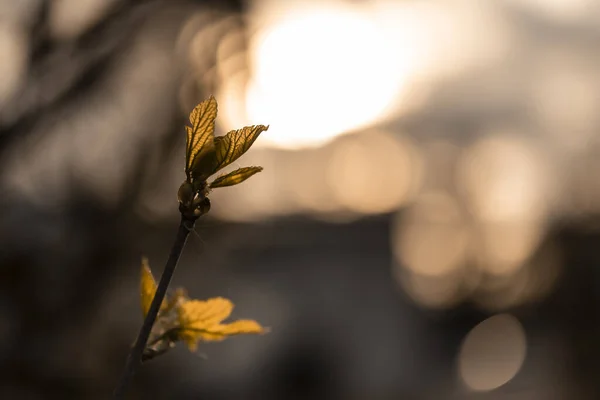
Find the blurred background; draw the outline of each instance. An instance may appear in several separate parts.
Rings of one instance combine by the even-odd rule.
[[[211,213],[196,223],[171,287],[185,286],[192,297],[226,296],[235,302],[234,318],[254,318],[273,330],[266,336],[236,337],[221,343],[202,344],[197,355],[181,346],[142,367],[130,391],[131,399],[339,399],[343,400],[432,399],[599,399],[600,393],[600,181],[595,174],[600,165],[600,2],[593,0],[375,0],[333,1],[1,0],[0,11],[0,399],[106,399],[111,394],[142,321],[138,293],[140,258],[147,255],[156,276],[161,273],[178,225],[176,190],[184,178],[184,124],[193,106],[213,93],[219,102],[218,134],[250,124],[271,124],[253,148],[233,166],[262,165],[266,170],[242,185],[213,192]]]

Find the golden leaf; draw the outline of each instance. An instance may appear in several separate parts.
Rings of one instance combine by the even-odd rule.
[[[140,286],[141,298],[141,306],[144,317],[148,314],[151,304],[157,289],[157,285],[150,269],[148,259],[143,256],[141,266],[141,282]],[[162,302],[161,309],[164,309],[167,305],[165,301]]]
[[[259,323],[253,320],[247,320],[243,319],[241,320],[237,320],[231,323],[225,324],[220,324],[213,327],[208,330],[204,335],[209,335],[212,339],[210,340],[221,340],[228,336],[239,334],[252,333],[261,333],[265,330]]]
[[[186,156],[186,173],[188,181],[192,182],[192,178],[198,179],[207,178],[210,174],[209,167],[213,167],[214,161],[210,162],[208,166],[203,162],[203,158],[209,158],[215,151],[214,140],[215,120],[217,116],[217,102],[212,95],[209,99],[202,102],[194,108],[189,117],[192,127],[186,126],[187,137]]]
[[[150,306],[157,288],[156,283],[149,267],[148,260],[146,257],[142,257],[141,280],[141,306],[144,317],[146,316],[150,308]]]
[[[247,151],[262,132],[268,130],[269,126],[259,125],[255,125],[253,126],[248,126],[238,130],[234,130],[229,132],[224,136],[215,137],[215,162],[213,172],[214,173],[230,164],[237,159]]]
[[[188,301],[180,305],[178,309],[179,313],[179,338],[186,343],[191,351],[196,351],[198,340],[213,341],[219,341],[224,339],[228,336],[246,333],[262,333],[266,330],[254,320],[240,320],[227,324],[220,323],[229,316],[233,309],[233,304],[229,300],[219,297],[204,301],[196,300]]]
[[[263,170],[262,167],[253,166],[251,167],[246,167],[237,169],[227,174],[220,176],[213,181],[210,185],[211,188],[223,187],[236,185],[244,181],[253,175]]]
[[[212,326],[219,323],[230,315],[233,309],[233,305],[231,301],[221,297],[216,297],[204,301],[198,300],[190,300],[181,305],[180,310],[180,322],[182,326],[187,326],[200,323],[204,326]]]

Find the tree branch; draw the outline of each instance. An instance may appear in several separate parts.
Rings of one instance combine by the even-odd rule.
[[[166,294],[167,290],[190,231],[194,229],[195,218],[191,219],[182,215],[177,235],[166,264],[148,313],[141,328],[134,345],[131,350],[127,359],[124,371],[113,394],[113,400],[122,399],[131,380],[136,370],[142,364],[142,355],[147,343],[153,325],[156,319],[158,312]]]

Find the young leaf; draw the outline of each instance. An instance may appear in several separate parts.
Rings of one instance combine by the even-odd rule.
[[[221,187],[232,186],[240,183],[244,181],[253,175],[263,170],[262,167],[253,166],[251,167],[246,167],[237,169],[227,174],[220,176],[213,181],[210,185],[211,188],[216,188]]]
[[[157,285],[150,269],[148,259],[145,257],[143,257],[141,267],[141,282],[140,286],[141,298],[141,306],[144,317],[148,314],[153,299],[157,289]],[[161,306],[161,310],[168,306],[164,300]]]
[[[248,126],[238,130],[234,130],[229,132],[224,136],[215,137],[215,154],[216,158],[213,171],[214,173],[230,164],[237,159],[247,151],[258,137],[261,132],[265,131],[270,127],[262,125],[256,125],[254,126]]]
[[[151,303],[157,288],[156,283],[149,267],[148,260],[146,257],[142,257],[141,280],[141,306],[144,317],[146,316],[150,308]]]
[[[180,325],[183,327],[193,327],[190,325],[197,325],[196,328],[200,329],[216,325],[225,319],[229,317],[233,309],[233,304],[230,300],[220,297],[216,297],[204,301],[198,300],[190,300],[184,303],[180,306],[179,317]]]
[[[233,305],[229,300],[219,297],[206,300],[207,301],[194,300],[188,301],[180,305],[178,309],[179,313],[179,339],[185,342],[191,351],[196,351],[198,340],[213,341],[217,341],[225,339],[228,336],[245,333],[264,333],[265,329],[255,321],[251,320],[240,320],[227,324],[220,323],[229,316],[233,309]]]
[[[212,95],[209,99],[202,102],[194,108],[189,117],[192,127],[186,126],[187,135],[186,158],[186,174],[189,181],[200,176],[209,171],[199,171],[199,167],[203,158],[214,152],[214,139],[215,121],[217,114],[217,102]]]
[[[204,332],[200,333],[201,337],[206,341],[210,340],[215,341],[223,340],[228,336],[243,334],[262,333],[266,330],[257,321],[242,319],[226,324],[222,324],[216,325],[208,329]]]

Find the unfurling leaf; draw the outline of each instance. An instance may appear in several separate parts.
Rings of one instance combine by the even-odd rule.
[[[221,187],[232,186],[240,183],[244,181],[253,175],[263,170],[262,167],[253,166],[251,167],[246,167],[237,169],[227,174],[218,177],[210,184],[210,188],[216,188]]]
[[[242,182],[263,169],[259,167],[242,168],[213,180],[211,185],[207,185],[207,179],[212,175],[241,157],[252,145],[263,131],[268,130],[269,126],[261,125],[248,126],[241,129],[229,131],[225,136],[214,137],[215,121],[217,114],[217,102],[212,96],[207,100],[202,102],[190,113],[190,122],[192,126],[186,126],[187,136],[186,161],[186,179],[181,185],[178,191],[179,209],[183,217],[194,220],[207,213],[210,208],[210,203],[207,197],[210,189],[235,185]]]
[[[148,361],[166,352],[175,346],[176,342],[181,341],[185,342],[192,351],[196,350],[199,341],[220,341],[229,336],[247,333],[264,333],[268,331],[257,322],[252,320],[238,320],[231,323],[222,323],[222,321],[229,317],[234,307],[231,301],[221,297],[213,298],[203,301],[190,299],[184,289],[178,288],[175,292],[168,295],[163,302],[153,327],[142,357],[142,361]],[[141,290],[141,302],[143,314],[147,315],[157,287],[149,267],[147,258],[142,258]]]
[[[141,295],[141,306],[144,317],[147,315],[157,288],[156,283],[149,267],[148,260],[146,257],[142,257],[141,276],[141,283],[140,287]]]
[[[210,162],[208,166],[202,160],[215,153],[214,140],[215,121],[217,114],[217,102],[212,95],[208,100],[202,102],[194,108],[189,117],[192,127],[186,126],[187,135],[186,158],[186,167],[185,171],[189,182],[193,179],[204,179],[210,175],[210,171],[206,170],[214,164],[214,161]]]
[[[254,320],[241,319],[243,320],[237,320],[231,323],[217,325],[205,331],[201,336],[204,340],[209,341],[207,340],[219,341],[224,339],[229,336],[240,334],[253,334],[266,332],[266,329],[262,327],[259,323]]]
[[[198,340],[213,341],[219,341],[224,339],[228,336],[246,333],[264,333],[265,329],[255,321],[251,320],[240,320],[224,324],[221,322],[230,315],[233,309],[233,304],[229,300],[219,297],[204,301],[196,300],[191,300],[184,303],[178,308],[179,318],[179,338],[186,343],[191,351],[196,351]]]
[[[182,304],[180,308],[179,321],[182,328],[193,327],[200,329],[207,326],[214,326],[230,316],[234,306],[230,300],[220,297],[216,297],[204,301],[198,300],[190,300]],[[195,326],[199,324],[201,326]]]
[[[215,137],[215,161],[212,173],[214,173],[230,164],[237,159],[247,151],[262,132],[268,130],[269,126],[259,125],[248,126],[238,130],[234,130],[229,132],[224,136]]]

